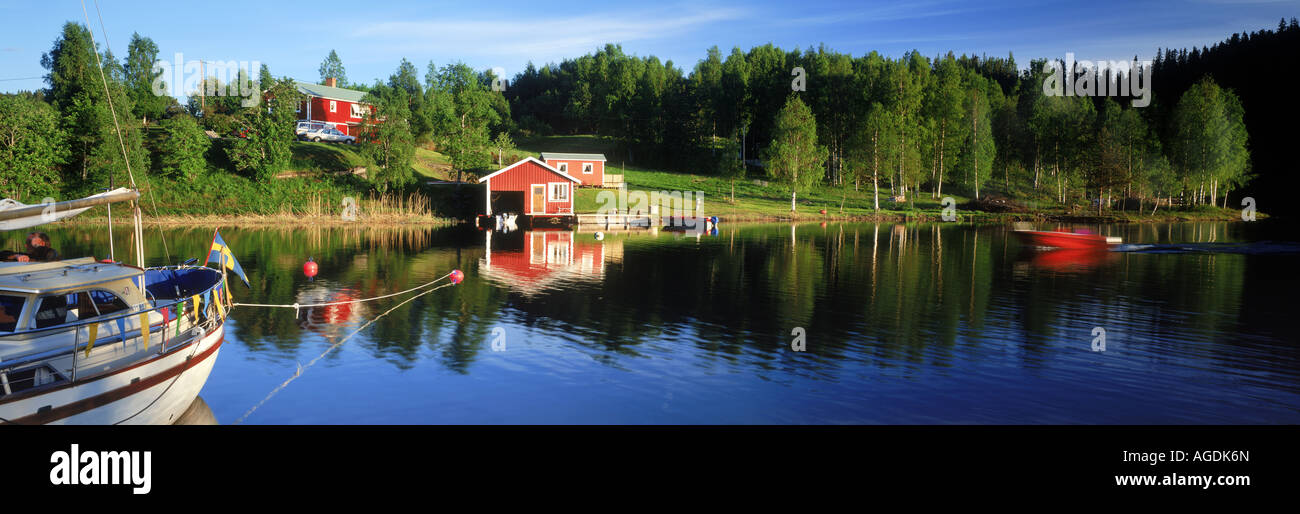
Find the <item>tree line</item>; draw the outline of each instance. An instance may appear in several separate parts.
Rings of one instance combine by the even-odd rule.
[[[1294,111],[1294,107],[1277,106],[1285,81],[1257,88],[1258,70],[1238,75],[1218,72],[1235,55],[1249,51],[1260,61],[1295,54],[1299,30],[1294,19],[1276,29],[1235,36],[1213,49],[1161,52],[1142,78],[1155,86],[1150,108],[1133,108],[1130,96],[1056,96],[1044,94],[1046,60],[1036,60],[1021,71],[1012,56],[924,56],[914,51],[894,59],[872,52],[857,57],[826,48],[785,50],[770,44],[731,52],[725,56],[715,46],[687,73],[669,61],[628,55],[612,43],[588,55],[541,67],[530,64],[512,80],[506,92],[518,131],[526,133],[597,134],[611,138],[630,164],[739,178],[756,173],[783,179],[795,190],[817,184],[841,187],[884,189],[890,197],[908,198],[920,193],[940,198],[947,187],[979,199],[990,192],[1037,201],[1082,205],[1152,207],[1152,202],[1227,205],[1229,192],[1239,192],[1260,172],[1251,135],[1267,130],[1268,156],[1284,147],[1268,123],[1252,131],[1244,97],[1259,99],[1260,110]],[[807,78],[801,91],[792,87],[800,71]],[[1068,70],[1079,78],[1085,69]]]
[[[724,176],[734,181],[761,174],[786,181],[793,192],[816,185],[873,190],[874,203],[957,192],[981,199],[992,193],[1028,200],[1066,204],[1150,207],[1154,201],[1227,205],[1229,193],[1240,192],[1257,173],[1276,177],[1282,137],[1269,124],[1281,122],[1270,111],[1291,112],[1295,107],[1268,108],[1282,96],[1278,84],[1259,85],[1232,72],[1244,54],[1259,60],[1295,51],[1300,31],[1294,19],[1272,30],[1236,35],[1213,48],[1160,52],[1147,73],[1154,90],[1150,108],[1134,108],[1126,97],[1045,95],[1046,61],[1037,60],[1021,71],[1012,56],[925,56],[914,50],[894,59],[872,51],[859,57],[826,48],[785,50],[770,44],[724,54],[715,46],[687,72],[670,61],[628,55],[613,43],[587,55],[539,67],[531,64],[509,81],[458,62],[438,66],[428,61],[423,75],[405,58],[388,78],[368,85],[348,82],[342,62],[333,50],[320,67],[321,79],[335,77],[341,86],[365,92],[370,108],[359,151],[371,165],[370,179],[379,190],[413,184],[412,162],[416,145],[434,144],[458,171],[491,169],[513,146],[512,135],[594,134],[612,139],[621,158],[634,165]],[[185,105],[155,92],[157,47],[150,39],[133,34],[125,60],[95,54],[87,29],[69,22],[44,58],[48,88],[37,92],[0,96],[0,191],[14,197],[93,191],[123,177],[126,168],[184,178],[205,173],[205,161],[264,182],[289,166],[299,95],[292,79],[273,77],[264,64],[255,76],[243,70],[231,85],[209,77],[201,83],[206,92],[228,90],[252,81],[266,103],[250,107],[233,95],[190,95]],[[160,124],[164,135],[148,138],[142,126]],[[121,129],[128,157],[124,162],[115,131]],[[1271,158],[1269,169],[1260,169],[1258,154]],[[118,123],[109,109],[105,94],[112,98]],[[204,136],[204,129],[226,137],[217,140]],[[108,86],[100,82],[98,59]]]

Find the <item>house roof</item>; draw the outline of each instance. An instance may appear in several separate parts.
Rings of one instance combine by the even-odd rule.
[[[541,155],[542,160],[546,161],[553,160],[575,160],[598,161],[606,161],[605,155],[601,154],[567,153],[543,152]]]
[[[530,156],[502,169],[485,176],[479,179],[480,184],[485,182],[491,178],[530,161],[533,162],[547,170],[575,182],[581,183],[581,180],[558,170],[533,157]]]
[[[298,91],[306,95],[330,99],[346,101],[356,103],[360,103],[367,93],[349,89],[295,81]]]

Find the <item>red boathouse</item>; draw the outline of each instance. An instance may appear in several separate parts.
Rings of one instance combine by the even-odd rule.
[[[485,184],[485,212],[489,217],[494,213],[514,213],[537,217],[573,217],[573,211],[575,187],[581,180],[554,168],[533,157],[529,157],[481,178],[479,182]]]

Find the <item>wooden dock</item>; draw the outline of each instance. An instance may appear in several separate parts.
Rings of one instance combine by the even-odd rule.
[[[575,214],[577,224],[581,226],[599,226],[608,227],[641,228],[660,227],[704,225],[703,219],[689,216],[683,217],[665,217],[656,215],[617,213],[612,214]]]

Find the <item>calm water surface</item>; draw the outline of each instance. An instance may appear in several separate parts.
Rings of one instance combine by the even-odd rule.
[[[1163,253],[1046,254],[1024,250],[1004,225],[830,224],[723,226],[716,236],[693,237],[669,233],[610,233],[600,242],[587,232],[532,232],[490,235],[462,227],[400,230],[332,229],[222,229],[254,286],[235,288],[237,302],[291,304],[378,296],[424,283],[459,267],[466,282],[420,298],[390,313],[328,355],[246,419],[251,423],[1300,423],[1300,357],[1294,332],[1295,254]],[[226,343],[201,395],[219,422],[231,423],[325,349],[397,303],[401,298],[294,315],[293,309],[237,308],[227,326]],[[1188,223],[1093,227],[1135,243],[1256,241],[1270,236],[1262,224]],[[200,256],[211,237],[211,230],[163,230],[147,232],[151,266]],[[103,230],[66,228],[49,231],[65,256],[108,253]],[[316,281],[306,280],[300,266],[310,255],[321,265]],[[798,333],[802,333],[807,351],[791,351]],[[118,248],[128,248],[128,230],[117,233]],[[1105,332],[1104,352],[1097,345],[1098,327]],[[16,249],[20,236],[10,236],[3,244]]]

